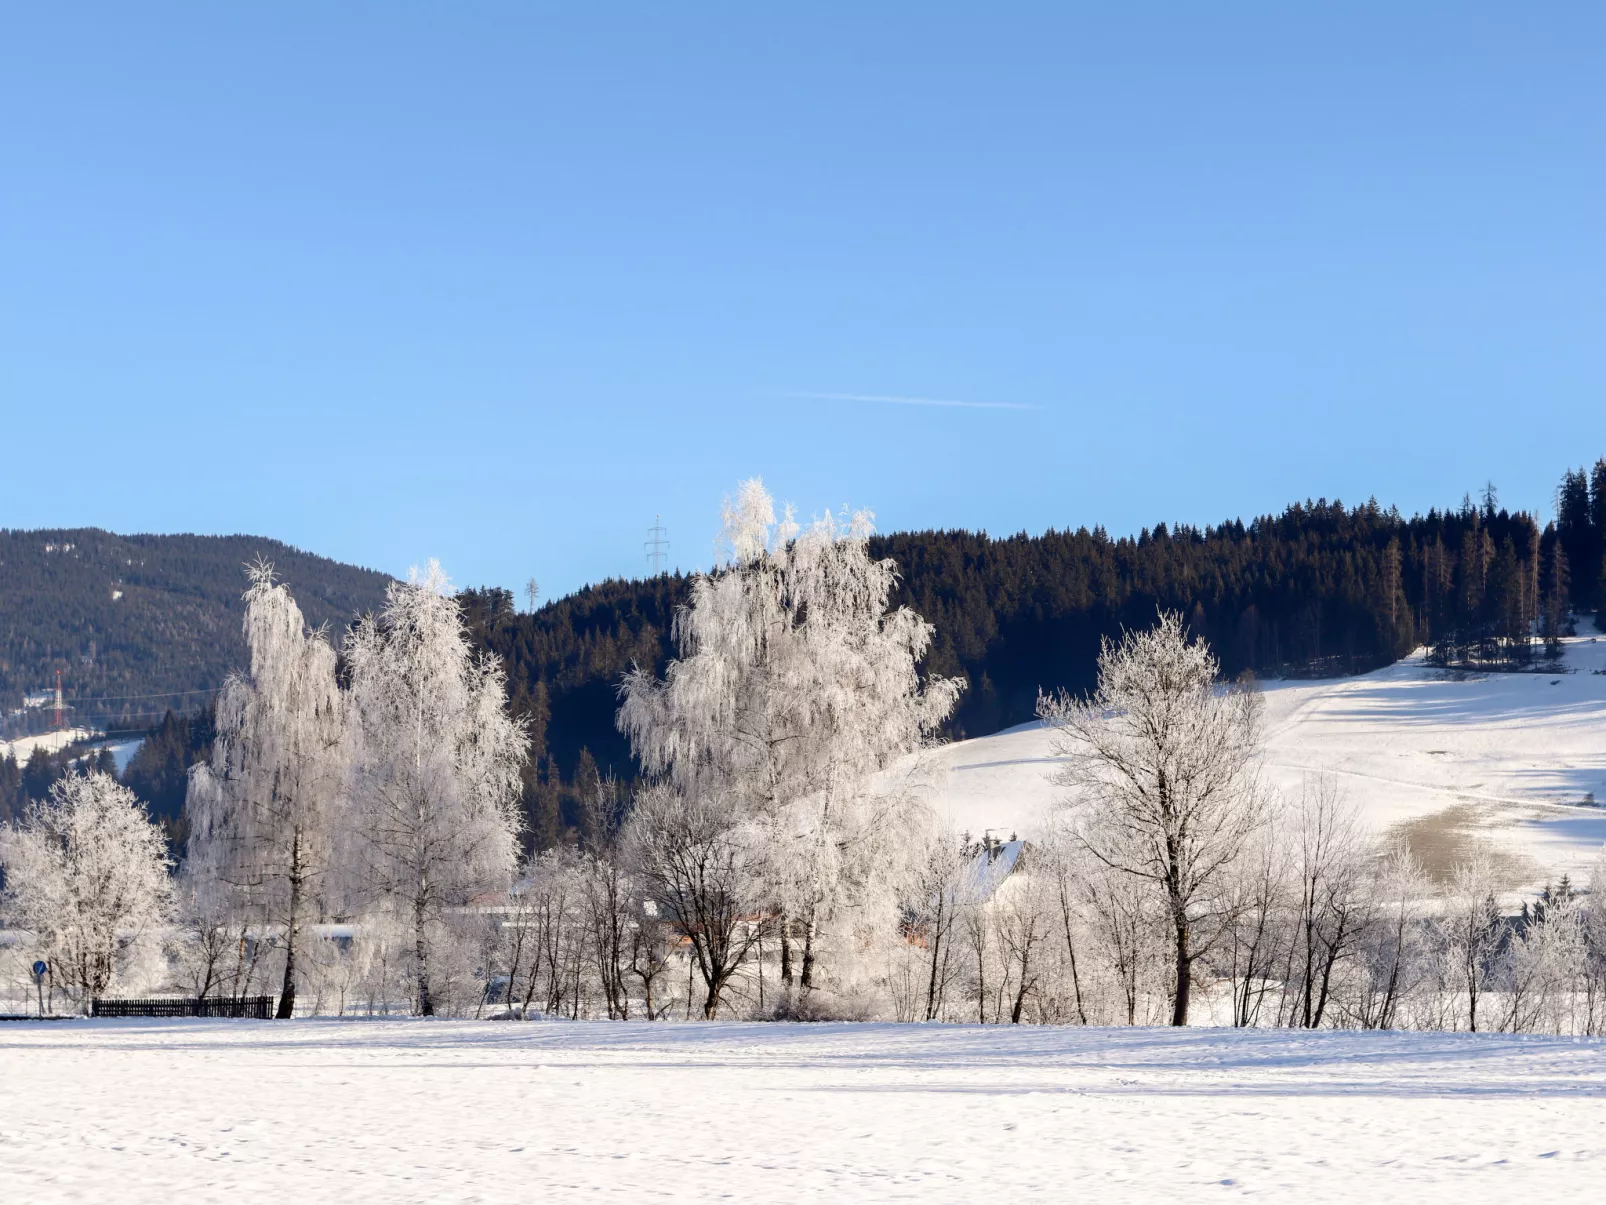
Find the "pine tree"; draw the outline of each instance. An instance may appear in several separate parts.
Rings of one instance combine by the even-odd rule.
[[[1587,610],[1593,600],[1594,574],[1588,571],[1599,563],[1599,535],[1592,521],[1589,482],[1583,469],[1565,473],[1558,492],[1557,505],[1557,530],[1568,560],[1579,573],[1572,582],[1569,598],[1569,610]]]

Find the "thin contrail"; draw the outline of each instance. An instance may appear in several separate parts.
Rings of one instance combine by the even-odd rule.
[[[1038,410],[1042,407],[1025,404],[1001,402],[978,402],[893,395],[876,395],[849,393],[798,391],[787,395],[792,397],[825,400],[855,401],[920,406],[951,408],[1021,410]]]

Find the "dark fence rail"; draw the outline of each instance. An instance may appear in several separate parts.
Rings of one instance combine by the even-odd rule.
[[[91,1017],[148,1018],[222,1017],[270,1020],[274,1014],[275,997],[269,996],[253,996],[240,998],[219,997],[199,998],[95,999],[91,1005]]]

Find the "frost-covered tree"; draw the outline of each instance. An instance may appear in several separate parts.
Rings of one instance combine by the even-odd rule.
[[[391,583],[383,612],[360,620],[346,641],[350,679],[352,866],[356,888],[372,902],[393,912],[411,931],[413,980],[419,1013],[433,1016],[432,960],[447,911],[488,892],[506,892],[516,862],[520,773],[529,745],[523,726],[506,714],[503,674],[495,658],[473,654],[457,603],[438,564],[432,561],[424,574],[414,571],[406,583]]]
[[[1361,830],[1357,810],[1342,797],[1334,775],[1307,777],[1296,817],[1294,851],[1297,857],[1299,982],[1293,1021],[1306,1028],[1320,1027],[1333,992],[1335,968],[1353,953],[1370,923],[1374,892],[1369,873],[1370,845]]]
[[[1254,691],[1216,684],[1220,665],[1201,640],[1188,641],[1180,616],[1163,612],[1154,628],[1104,643],[1099,660],[1097,686],[1090,699],[1076,700],[1063,693],[1039,700],[1039,716],[1056,729],[1056,749],[1068,759],[1058,779],[1071,790],[1076,838],[1101,864],[1156,886],[1162,894],[1173,939],[1172,1025],[1187,1024],[1193,963],[1220,934],[1226,915],[1226,874],[1263,820],[1264,808],[1253,771],[1260,738],[1261,701]]]
[[[756,820],[777,842],[783,830],[782,809],[808,791],[808,730],[797,696],[807,677],[790,601],[785,559],[798,530],[789,510],[777,523],[772,500],[758,479],[751,479],[725,500],[720,542],[724,569],[694,579],[688,604],[676,613],[673,636],[680,652],[661,681],[639,667],[625,677],[618,723],[649,776],[670,783],[679,800],[714,799],[734,823]],[[778,914],[782,979],[790,983],[794,978],[785,883],[776,881],[762,907]]]
[[[310,630],[284,583],[276,581],[272,564],[261,561],[249,568],[243,628],[250,659],[249,672],[231,675],[218,698],[215,739],[210,760],[192,770],[185,807],[191,827],[186,874],[221,885],[235,915],[257,913],[283,934],[284,967],[277,1016],[294,1016],[301,930],[330,862],[343,801],[343,707],[336,681],[336,656],[323,630]]]
[[[1494,852],[1488,845],[1480,843],[1473,848],[1468,856],[1454,866],[1445,905],[1444,924],[1450,964],[1465,1000],[1467,1025],[1472,1032],[1478,1032],[1478,1009],[1488,991],[1502,936],[1501,920],[1496,898],[1498,880]]]
[[[782,978],[792,981],[794,926],[803,939],[801,983],[812,987],[820,925],[852,909],[864,916],[869,895],[890,910],[889,876],[875,877],[873,868],[900,831],[895,815],[904,800],[872,788],[872,775],[922,743],[954,706],[960,683],[918,675],[933,629],[916,614],[888,606],[897,578],[894,564],[868,556],[869,513],[842,519],[829,515],[800,532],[787,511],[778,523],[770,497],[756,479],[744,483],[725,510],[726,567],[693,583],[691,602],[675,619],[680,655],[660,682],[640,669],[626,677],[619,722],[648,773],[673,784],[676,799],[716,799],[721,810],[768,832],[771,907],[781,915]]]
[[[143,939],[153,934],[167,919],[171,895],[165,839],[134,794],[103,772],[57,780],[46,799],[30,807],[7,837],[3,853],[7,892],[15,924],[35,934],[53,968],[53,977],[83,1004],[105,992]]]
[[[791,827],[800,840],[795,910],[804,924],[803,986],[811,986],[820,928],[847,917],[890,917],[889,868],[906,851],[910,825],[904,814],[911,795],[892,784],[876,784],[875,776],[899,758],[920,748],[953,710],[963,684],[960,679],[920,676],[918,667],[929,647],[934,627],[910,609],[889,607],[898,580],[895,563],[868,555],[873,516],[863,511],[839,518],[828,512],[795,540],[786,551],[789,598],[803,654],[797,706],[802,717],[804,778],[808,792],[792,806]],[[853,946],[863,939],[843,933]]]
[[[1423,914],[1423,903],[1432,895],[1426,872],[1405,844],[1399,842],[1383,850],[1376,860],[1371,883],[1373,906],[1361,947],[1362,984],[1353,1014],[1363,1028],[1394,1029],[1402,1012],[1402,1004],[1409,998],[1424,972],[1424,951],[1430,938],[1430,923]]]
[[[1586,972],[1586,933],[1582,904],[1565,875],[1557,886],[1547,885],[1534,905],[1524,904],[1520,917],[1513,921],[1502,958],[1503,965],[1500,980],[1505,1007],[1500,1029],[1509,1032],[1576,1033],[1577,1002],[1583,997]]]

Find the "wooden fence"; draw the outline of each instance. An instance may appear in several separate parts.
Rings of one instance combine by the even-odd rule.
[[[156,1018],[223,1017],[227,1018],[272,1019],[275,1010],[276,998],[272,996],[253,996],[240,998],[224,997],[197,998],[191,997],[131,999],[94,999],[91,1005],[91,1017]]]

